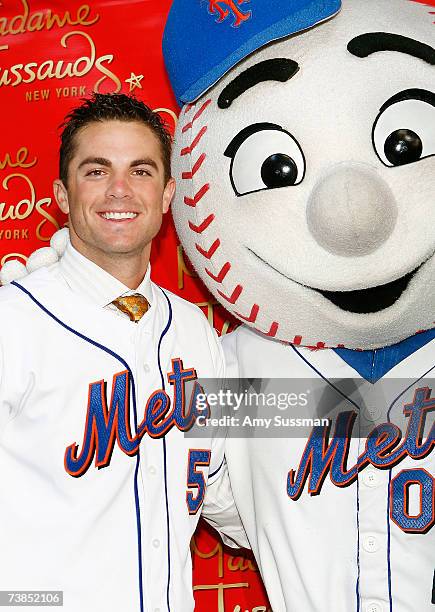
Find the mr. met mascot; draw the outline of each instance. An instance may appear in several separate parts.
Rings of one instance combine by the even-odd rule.
[[[262,391],[275,388],[273,379],[299,379],[297,387],[317,389],[305,410],[324,414],[339,405],[332,428],[318,427],[304,435],[280,428],[227,438],[227,458],[233,491],[275,612],[430,612],[434,609],[435,529],[434,427],[435,391],[428,381],[435,369],[435,27],[429,5],[407,0],[344,0],[341,10],[336,0],[309,1],[189,2],[177,0],[169,16],[164,41],[167,66],[178,100],[184,105],[175,137],[174,168],[178,189],[173,211],[179,237],[197,272],[215,297],[245,325],[223,339],[231,376],[263,379]]]
[[[245,324],[223,339],[231,377],[260,380],[263,392],[282,379],[295,381],[305,393],[306,413],[332,417],[331,425],[315,426],[300,436],[294,429],[228,436],[227,458],[234,495],[275,612],[433,612],[435,601],[435,531],[434,424],[435,392],[430,379],[435,370],[435,33],[429,0],[342,0],[276,0],[174,0],[164,36],[165,63],[182,110],[175,140],[174,171],[178,188],[173,210],[180,241],[202,280],[225,308]],[[286,415],[301,414],[301,407],[288,407]]]

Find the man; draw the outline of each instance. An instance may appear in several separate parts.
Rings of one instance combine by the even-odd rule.
[[[204,513],[214,523],[228,519],[227,535],[242,539],[226,477],[221,441],[185,437],[195,413],[196,376],[213,378],[223,376],[222,352],[211,329],[199,309],[151,283],[149,261],[151,244],[170,205],[175,185],[170,173],[171,139],[158,116],[142,103],[124,95],[96,95],[71,112],[64,125],[60,155],[60,178],[54,182],[54,194],[61,210],[68,214],[71,242],[59,262],[1,290],[0,477],[0,590],[9,590],[11,603],[25,602],[16,590],[63,591],[63,608],[68,611],[135,612],[164,610],[193,611],[189,543],[199,518],[208,482]],[[40,595],[34,602],[59,601],[60,593]]]

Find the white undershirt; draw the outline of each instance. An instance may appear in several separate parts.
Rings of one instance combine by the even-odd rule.
[[[110,302],[121,296],[125,296],[139,293],[145,297],[151,306],[152,298],[152,291],[150,278],[151,266],[147,267],[145,277],[136,289],[132,290],[96,264],[77,251],[69,242],[67,247],[59,262],[59,272],[72,291],[102,308],[113,311],[117,315],[129,319],[128,315],[122,312]]]

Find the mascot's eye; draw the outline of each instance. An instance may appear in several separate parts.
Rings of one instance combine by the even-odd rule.
[[[385,155],[389,162],[395,166],[408,164],[421,159],[423,150],[423,144],[420,136],[416,133],[409,129],[400,129],[391,133],[385,141],[384,150]]]
[[[257,123],[249,126],[237,134],[225,151],[225,156],[231,157],[230,178],[235,193],[239,196],[262,190],[293,186],[300,184],[304,177],[305,169],[305,161],[301,148],[292,135],[277,125],[266,123]]]
[[[435,155],[435,94],[425,90],[412,89],[402,92],[396,95],[383,105],[374,125],[373,132],[373,145],[380,160],[389,167],[405,165],[416,162],[424,158]]]

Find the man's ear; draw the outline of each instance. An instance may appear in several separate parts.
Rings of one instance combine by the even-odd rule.
[[[53,190],[56,201],[60,209],[63,213],[68,214],[69,212],[69,205],[68,196],[66,188],[63,183],[60,179],[56,179],[53,184]]]
[[[163,214],[167,213],[169,209],[170,205],[175,193],[175,189],[176,185],[175,179],[171,177],[166,184],[163,194],[162,203],[162,210]]]

